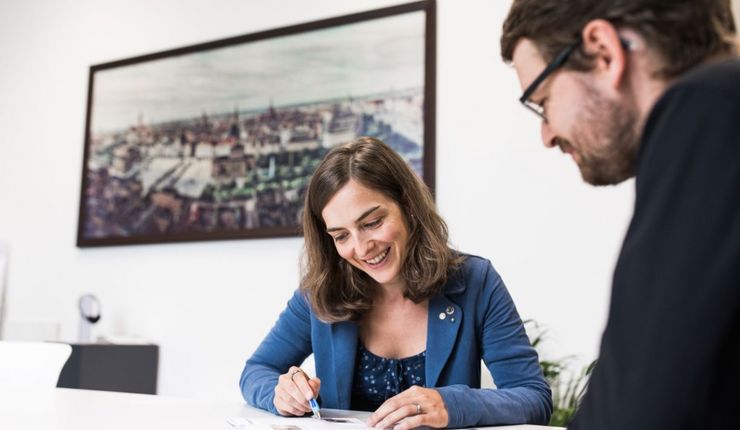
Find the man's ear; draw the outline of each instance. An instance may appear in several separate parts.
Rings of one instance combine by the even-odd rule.
[[[622,84],[622,80],[627,68],[627,59],[625,50],[622,45],[618,34],[615,27],[608,21],[601,19],[596,19],[587,23],[582,32],[582,38],[583,48],[585,52],[594,58],[594,70],[600,77],[604,78],[602,82],[611,88],[616,89]]]

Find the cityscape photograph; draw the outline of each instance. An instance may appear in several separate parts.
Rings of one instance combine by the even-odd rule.
[[[91,100],[81,206],[80,236],[85,240],[146,237],[187,238],[237,232],[253,232],[259,237],[273,232],[300,234],[304,194],[313,171],[329,149],[362,136],[373,136],[387,142],[424,178],[424,12],[415,12],[329,28],[92,71]]]

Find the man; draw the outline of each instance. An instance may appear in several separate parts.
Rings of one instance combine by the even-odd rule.
[[[571,427],[578,429],[689,429],[740,428],[740,62],[734,37],[735,27],[728,0],[515,0],[503,28],[501,43],[503,59],[514,65],[524,92],[520,101],[540,117],[543,143],[571,155],[586,182],[596,185],[616,184],[636,175],[636,199],[633,217],[614,273],[611,307],[599,357],[588,391]]]

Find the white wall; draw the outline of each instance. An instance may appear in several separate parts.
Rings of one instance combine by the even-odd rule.
[[[11,245],[7,320],[18,328],[43,321],[61,326],[61,339],[75,339],[77,322],[76,299],[82,292],[93,292],[102,300],[101,333],[141,335],[161,344],[160,393],[238,400],[237,382],[243,363],[272,324],[297,282],[301,241],[297,238],[118,247],[79,250],[75,243],[89,65],[260,30],[389,5],[398,1],[284,0],[270,2],[237,0],[79,1],[30,0],[0,3],[0,233]],[[595,357],[606,316],[612,268],[631,213],[633,183],[598,190],[583,184],[573,162],[558,151],[548,151],[540,145],[537,119],[518,105],[519,88],[513,71],[499,60],[498,37],[509,2],[484,0],[439,0],[438,9],[437,189],[439,206],[450,226],[454,244],[462,250],[490,257],[508,285],[523,318],[535,318],[551,329],[550,355],[576,354],[583,362]]]

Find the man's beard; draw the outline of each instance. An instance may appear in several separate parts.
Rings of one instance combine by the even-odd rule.
[[[573,129],[574,145],[567,141],[557,139],[557,143],[564,152],[576,152],[580,159],[577,163],[584,181],[597,186],[618,184],[634,175],[640,136],[641,125],[637,109],[622,105],[615,101],[604,98],[594,88],[586,86],[587,95],[582,106],[579,123]]]

